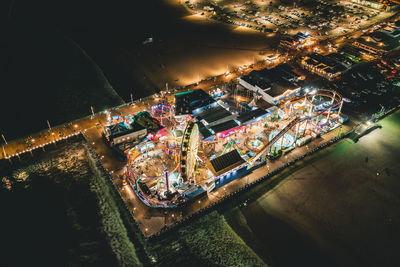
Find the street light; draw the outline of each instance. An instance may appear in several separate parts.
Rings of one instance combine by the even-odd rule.
[[[3,134],[2,133],[2,137],[6,145],[7,144],[8,144]]]

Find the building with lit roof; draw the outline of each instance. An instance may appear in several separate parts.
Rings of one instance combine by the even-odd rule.
[[[300,75],[296,74],[291,66],[287,64],[281,64],[271,69],[264,69],[256,71],[255,70],[246,75],[239,78],[239,84],[247,89],[252,91],[259,95],[267,102],[274,105],[284,99],[292,96],[299,93],[301,88],[297,85]]]

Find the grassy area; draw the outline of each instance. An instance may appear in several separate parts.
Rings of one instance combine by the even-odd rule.
[[[171,233],[159,241],[154,242],[152,249],[157,251],[159,255],[157,266],[164,266],[174,263],[189,266],[267,266],[244,242],[232,229],[228,224],[223,216],[217,212],[213,212],[198,219],[178,230],[177,233]]]
[[[200,219],[188,227],[186,227],[179,231],[182,238],[193,254],[204,260],[208,265],[217,264],[223,266],[265,266],[263,262],[243,241],[232,229],[227,223],[224,217],[215,212]]]
[[[109,186],[105,179],[106,179],[94,165],[94,160],[88,152],[89,161],[93,174],[90,184],[90,191],[96,195],[97,202],[99,209],[99,213],[101,220],[102,230],[105,234],[107,240],[110,245],[113,252],[116,256],[120,266],[139,266],[140,262],[136,254],[135,248],[129,239],[128,233],[122,220],[116,203],[119,199],[114,199],[110,190],[114,190]]]

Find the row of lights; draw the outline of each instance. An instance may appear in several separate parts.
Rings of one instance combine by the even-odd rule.
[[[52,143],[55,143],[61,140],[64,140],[73,136],[75,136],[79,134],[80,133],[73,133],[75,134],[71,134],[59,139],[55,140],[56,141],[51,141],[41,145],[36,146],[30,149],[24,150],[22,152],[16,153],[6,157],[6,159],[9,159],[13,157],[18,156],[24,153],[30,152],[36,149],[41,148]],[[32,139],[33,142],[36,140]]]

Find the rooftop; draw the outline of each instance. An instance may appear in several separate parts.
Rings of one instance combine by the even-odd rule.
[[[248,74],[241,77],[240,78],[244,81],[250,84],[250,85],[259,87],[261,89],[266,89],[270,87],[271,86],[270,81],[263,73],[263,70],[259,70],[259,71],[254,70],[249,73]]]
[[[198,128],[199,126],[199,131],[203,138],[205,139],[211,136],[213,136],[213,134],[210,130],[206,128],[202,122],[197,122]]]
[[[207,123],[211,123],[219,120],[223,118],[231,115],[231,113],[224,108],[219,105],[215,106],[217,107],[213,107],[205,110],[199,113],[198,113],[197,117],[199,121],[200,120],[204,119]]]
[[[229,120],[224,122],[211,127],[212,130],[216,133],[217,133],[229,130],[234,128],[238,126],[240,126],[233,120]]]
[[[264,69],[256,71],[254,70],[248,74],[241,77],[241,79],[254,86],[258,86],[260,88],[264,90],[268,89],[272,87],[274,83],[280,83],[283,81],[296,81],[300,76],[294,72],[293,73],[293,69],[289,64],[284,63],[270,69]]]
[[[175,94],[175,115],[183,115],[192,114],[192,111],[215,102],[215,101],[211,96],[201,89],[196,89],[189,91]]]
[[[113,125],[107,126],[105,126],[106,130],[109,135],[110,138],[114,138],[128,134],[134,132],[139,131],[145,129],[144,127],[135,122],[134,122],[131,124],[126,124],[125,121]]]
[[[267,112],[264,110],[260,108],[258,108],[252,111],[246,112],[245,112],[239,115],[237,119],[241,124],[243,124],[247,122],[251,121],[266,114]]]
[[[348,68],[343,64],[342,59],[343,57],[339,54],[334,53],[332,54],[327,55],[323,55],[315,53],[310,53],[312,54],[308,54],[305,58],[305,62],[310,65],[312,65],[324,70],[325,72],[330,73],[335,73],[344,71]]]
[[[357,39],[357,42],[374,48],[379,50],[388,51],[389,51],[399,46],[399,38],[396,38],[390,35],[389,33],[381,31],[377,31],[370,34],[367,34],[363,35]]]
[[[288,90],[293,90],[298,88],[300,87],[296,85],[289,81],[282,79],[273,84],[273,85],[270,90],[266,91],[266,93],[272,97],[275,97],[280,96]]]
[[[245,162],[236,149],[233,149],[233,150],[211,160],[209,165],[210,169],[216,176],[228,171],[240,165]]]

